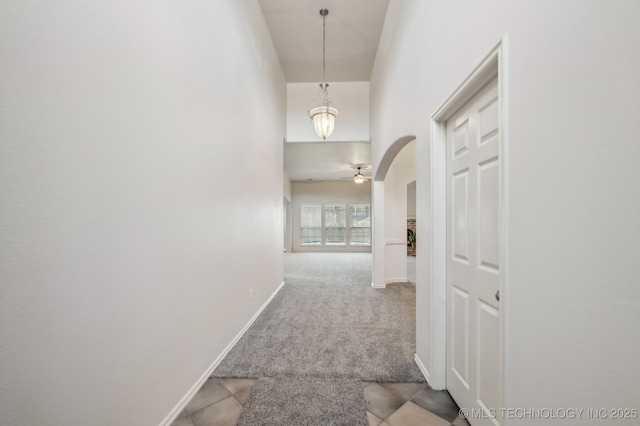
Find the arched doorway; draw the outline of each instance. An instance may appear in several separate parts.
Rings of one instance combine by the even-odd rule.
[[[372,286],[376,288],[384,288],[388,282],[407,281],[406,264],[406,228],[407,184],[416,180],[415,173],[415,136],[410,135],[399,138],[389,147],[375,170],[372,186],[373,222],[373,259]]]

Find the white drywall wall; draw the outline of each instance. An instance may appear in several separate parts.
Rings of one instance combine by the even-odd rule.
[[[284,198],[288,200],[289,201],[291,201],[292,197],[291,186],[291,180],[285,175],[284,174],[283,182],[283,186]]]
[[[384,215],[385,227],[385,283],[396,282],[402,282],[407,281],[407,184],[416,180],[415,156],[416,152],[416,142],[412,141],[405,146],[396,156],[390,166],[384,181],[384,187],[385,193],[384,197],[385,211]]]
[[[637,357],[640,347],[637,331],[640,327],[640,263],[636,261],[640,251],[640,170],[636,165],[640,156],[640,33],[636,18],[640,13],[640,1],[624,0],[613,2],[502,1],[392,0],[371,81],[373,166],[375,170],[389,145],[406,134],[417,135],[417,199],[418,241],[424,241],[429,208],[429,118],[504,36],[506,41],[506,126],[508,219],[507,236],[509,263],[501,266],[507,280],[507,292],[500,297],[505,318],[504,403],[507,407],[581,407],[634,408],[639,400]],[[429,257],[419,243],[417,264],[418,296],[417,353],[428,367],[429,337],[434,325],[428,323],[429,289]],[[537,418],[504,424],[540,424]],[[575,424],[575,420],[564,419],[556,424]],[[610,418],[597,424],[618,424]]]
[[[0,4],[0,315],[0,425],[160,425],[282,281],[283,189],[282,143],[285,127],[286,85],[257,1],[178,2],[170,1],[113,2],[53,1],[33,3],[9,0]]]
[[[284,174],[284,190],[283,211],[284,219],[283,217],[284,235],[284,250],[288,251],[292,251],[292,211],[291,202],[292,198],[291,185],[291,180]]]
[[[327,141],[341,141],[358,142],[370,140],[369,125],[369,82],[341,82],[337,83],[331,83],[328,89],[331,106],[339,110],[334,131]],[[318,93],[320,89],[317,83],[288,83],[287,88],[287,129],[286,138],[288,142],[315,142],[323,140],[315,132],[313,125],[309,117],[308,112],[315,98],[314,106],[322,106],[322,97]]]
[[[416,182],[415,180],[407,184],[407,219],[416,219]]]

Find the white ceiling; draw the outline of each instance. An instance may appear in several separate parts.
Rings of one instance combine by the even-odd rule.
[[[330,12],[326,18],[326,66],[327,82],[369,81],[388,5],[389,0],[259,0],[268,27],[286,78],[288,82],[320,82],[322,78],[322,18],[318,12],[325,7]]]
[[[330,10],[326,20],[326,77],[328,82],[342,82],[369,81],[388,5],[389,0],[259,0],[268,27],[287,81],[291,83],[318,82],[322,81],[322,18],[318,12],[324,8]],[[355,165],[365,165],[369,171],[371,161],[370,142],[306,142],[302,143],[285,143],[284,154],[284,169],[286,175],[293,181],[320,180],[336,180],[355,175]],[[338,119],[336,126],[341,125]]]
[[[351,177],[356,174],[358,164],[362,166],[362,173],[366,176],[370,176],[370,168],[371,158],[370,143],[366,142],[301,142],[299,143],[285,143],[284,152],[284,165],[285,173],[291,181],[322,180],[338,180]]]

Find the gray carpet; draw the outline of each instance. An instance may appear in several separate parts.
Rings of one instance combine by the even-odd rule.
[[[372,267],[371,254],[365,253],[286,253],[284,259],[285,283],[293,285],[308,284],[329,284],[339,286],[351,286],[370,287],[372,279],[371,274]]]
[[[285,255],[285,285],[215,370],[211,377],[258,378],[257,384],[238,424],[245,425],[367,425],[361,381],[394,382],[426,382],[414,361],[415,347],[415,285],[407,283],[391,284],[385,289],[371,289],[371,254],[290,253]]]
[[[390,382],[425,382],[424,378],[414,361],[415,347],[415,286],[411,284],[391,284],[385,289],[371,289],[370,258],[343,254],[341,259],[335,255],[315,254],[306,257],[296,253],[285,256],[289,262],[286,269],[285,284],[277,295],[213,373],[213,377],[271,377],[285,375],[327,377],[354,377],[367,381]],[[346,266],[335,263],[346,262]]]
[[[334,379],[330,380],[304,377],[279,377],[277,378],[259,378],[237,424],[239,426],[274,425],[305,425],[364,426],[368,425],[361,382],[355,379]]]

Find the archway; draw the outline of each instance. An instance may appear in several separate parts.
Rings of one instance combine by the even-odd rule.
[[[384,288],[387,283],[400,280],[406,281],[406,213],[397,213],[393,206],[406,210],[406,184],[415,179],[415,155],[412,156],[413,176],[404,180],[396,178],[396,182],[391,182],[387,177],[392,165],[402,150],[417,138],[412,135],[407,135],[396,140],[386,151],[375,170],[372,183],[373,227],[372,231],[373,239],[373,256],[372,287],[377,288]],[[404,191],[404,203],[394,203],[397,194],[391,186],[395,184],[399,191]],[[403,224],[397,222],[402,215]],[[386,199],[390,196],[395,199]]]

